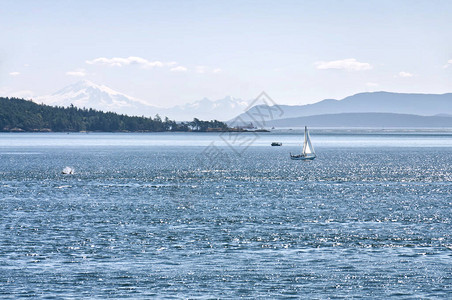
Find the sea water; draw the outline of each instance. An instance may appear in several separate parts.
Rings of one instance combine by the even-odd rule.
[[[0,297],[63,298],[203,298],[208,299],[275,298],[448,298],[452,293],[452,134],[448,131],[355,131],[311,130],[311,139],[317,153],[315,161],[291,161],[288,155],[300,153],[304,132],[218,134],[214,133],[147,133],[113,134],[1,133],[0,141]],[[61,174],[65,167],[73,168],[74,174]],[[283,143],[283,147],[270,147],[273,141]]]

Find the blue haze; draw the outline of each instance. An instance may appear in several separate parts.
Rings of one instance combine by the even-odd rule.
[[[276,119],[286,119],[329,114],[360,113],[374,113],[403,114],[421,116],[452,116],[452,93],[440,94],[425,94],[403,93],[377,92],[355,94],[340,100],[330,99],[326,99],[313,104],[301,105],[278,105],[278,109],[283,112],[273,117]],[[265,106],[255,106],[248,111],[241,114],[239,118],[247,121],[251,120],[250,115],[259,115],[260,110],[266,112],[266,107]],[[353,123],[341,126],[348,126],[363,127],[368,116],[362,115]],[[432,122],[425,119],[418,118],[417,123],[419,127],[430,127]],[[399,121],[400,126],[411,127],[411,123],[403,119]],[[380,121],[381,126],[390,126],[384,119]],[[274,119],[273,123],[276,125],[283,122]]]

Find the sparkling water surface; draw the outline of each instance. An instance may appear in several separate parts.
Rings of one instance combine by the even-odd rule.
[[[452,292],[452,133],[447,131],[334,131],[326,130],[311,130],[311,138],[318,156],[313,162],[291,161],[288,154],[300,152],[303,136],[298,132],[289,132],[231,135],[212,133],[111,134],[1,133],[0,140],[0,298],[158,298],[163,299],[196,298],[208,299],[267,298],[271,299],[378,298],[449,298]],[[76,170],[73,175],[60,174],[67,165]],[[272,141],[283,142],[283,147],[269,147]]]

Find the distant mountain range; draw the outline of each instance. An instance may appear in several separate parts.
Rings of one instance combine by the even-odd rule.
[[[280,105],[271,107],[266,107],[262,105],[253,107],[246,112],[227,122],[232,125],[239,120],[242,124],[251,123],[258,127],[301,127],[307,125],[325,127],[387,127],[391,126],[398,127],[451,127],[452,105],[452,93],[442,94],[412,94],[381,92],[361,93],[339,100],[328,99],[313,104],[296,106]],[[266,116],[261,116],[268,112],[268,108],[279,113]]]
[[[158,114],[162,117],[168,117],[180,121],[189,121],[195,118],[210,120],[227,120],[243,112],[248,106],[247,102],[230,96],[214,101],[205,98],[198,101],[180,106],[176,106],[168,108],[154,106],[143,100],[132,97],[114,90],[103,85],[98,85],[86,80],[84,80],[68,86],[50,95],[35,98],[33,101],[37,103],[42,103],[55,106],[62,106],[67,107],[72,104],[77,107],[82,108],[91,108],[107,112],[108,111],[114,112],[122,114],[141,116],[154,116]]]
[[[315,127],[375,127],[379,128],[388,127],[443,127],[452,128],[452,116],[424,116],[409,114],[379,113],[343,113],[339,114],[326,114],[293,118],[281,119],[268,122],[266,126],[290,128],[306,126]]]
[[[303,105],[281,105],[269,107],[278,112],[267,116],[259,116],[268,112],[268,107],[261,105],[254,106],[246,111],[249,101],[229,96],[215,101],[206,98],[192,103],[167,108],[154,106],[143,100],[129,96],[102,85],[98,85],[85,80],[68,86],[50,95],[34,98],[34,102],[67,107],[72,104],[77,107],[83,107],[129,115],[146,116],[153,116],[158,115],[180,121],[188,121],[194,118],[209,120],[231,120],[227,123],[232,126],[252,123],[257,127],[301,127],[306,125],[311,126],[338,127],[374,127],[402,126],[409,127],[450,127],[449,122],[452,117],[452,93],[442,94],[417,94],[382,92],[360,93],[340,100],[328,99],[313,104]]]
[[[176,106],[159,110],[159,114],[167,116],[171,119],[180,120],[192,120],[194,117],[206,120],[212,120],[214,119],[224,121],[229,119],[245,111],[248,107],[248,102],[236,97],[226,96],[225,98],[213,101],[206,98],[198,101],[180,106]]]

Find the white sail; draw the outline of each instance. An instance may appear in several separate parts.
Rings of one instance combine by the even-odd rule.
[[[309,133],[306,127],[305,128],[305,138],[303,146],[303,155],[315,155],[314,149],[311,142],[309,135]]]
[[[305,133],[302,154],[298,155],[292,155],[291,153],[290,158],[293,160],[312,160],[316,158],[316,157],[313,146],[312,145],[307,127],[305,127]]]

